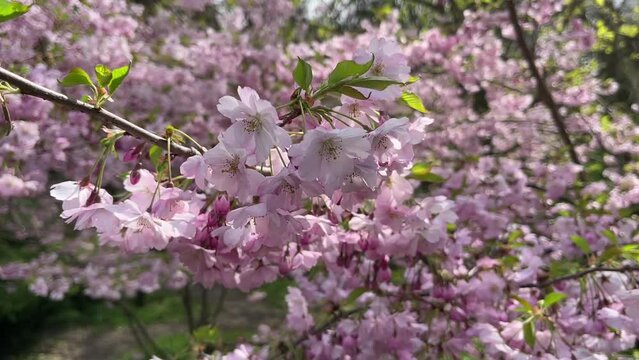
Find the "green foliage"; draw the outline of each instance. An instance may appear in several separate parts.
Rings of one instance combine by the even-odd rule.
[[[571,235],[571,240],[583,253],[587,255],[590,254],[591,250],[589,244],[586,239],[578,235],[573,235],[572,237]]]
[[[347,60],[339,62],[331,73],[329,74],[327,82],[329,85],[333,85],[345,79],[358,77],[366,73],[371,67],[374,61],[374,56],[371,60],[363,64],[359,64],[351,60]]]
[[[293,76],[296,83],[304,90],[308,91],[313,79],[313,74],[311,66],[307,62],[302,59],[298,57],[298,61],[296,66],[293,72]]]
[[[542,301],[542,307],[544,308],[548,308],[555,304],[556,304],[562,301],[567,297],[564,293],[556,292],[552,292],[548,294],[547,294]]]
[[[381,77],[369,77],[367,78],[357,78],[352,80],[348,82],[348,85],[355,87],[359,87],[377,90],[384,90],[388,87],[392,85],[398,85],[404,83],[397,81]]]
[[[441,183],[445,181],[445,179],[439,175],[431,172],[432,166],[427,163],[421,162],[415,164],[411,169],[411,173],[410,177],[417,180],[424,182],[433,183]]]
[[[66,87],[70,87],[82,85],[86,85],[94,88],[95,86],[89,75],[82,69],[78,67],[74,67],[62,80],[59,81],[62,86]]]
[[[535,331],[535,326],[533,318],[531,318],[523,323],[523,329],[524,339],[527,344],[532,348],[534,347],[536,342]]]
[[[220,334],[217,328],[208,325],[204,325],[194,330],[192,335],[193,335],[194,340],[200,343],[205,344],[215,344],[220,341]]]
[[[128,62],[130,63],[126,65],[112,70],[112,78],[109,83],[108,87],[109,92],[112,96],[118,88],[128,75],[132,64],[132,62]]]
[[[163,152],[162,148],[156,145],[152,145],[149,150],[149,157],[152,163],[157,170],[163,162],[162,156]]]
[[[11,20],[22,15],[26,13],[30,10],[30,5],[25,5],[17,1],[0,0],[0,23]]]
[[[401,98],[402,102],[404,103],[411,108],[418,111],[422,113],[426,113],[427,111],[420,97],[414,93],[409,91],[406,91],[402,93]]]
[[[95,66],[95,72],[98,82],[99,85],[104,88],[107,88],[112,78],[112,72],[107,66],[100,64]]]
[[[364,95],[363,93],[356,89],[351,86],[345,85],[342,86],[336,89],[336,91],[344,95],[360,100],[365,100],[369,98],[370,96],[370,92],[368,96]]]

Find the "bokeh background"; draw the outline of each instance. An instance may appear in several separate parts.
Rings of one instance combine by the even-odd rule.
[[[254,87],[275,103],[290,96],[291,70],[296,56],[312,57],[317,63],[351,56],[344,52],[366,41],[368,33],[395,36],[401,42],[433,42],[433,32],[450,36],[469,24],[469,16],[503,16],[503,1],[479,0],[333,0],[35,0],[33,10],[16,22],[0,24],[0,63],[41,83],[56,88],[56,80],[74,65],[89,68],[99,62],[118,66],[134,60],[132,73],[112,109],[156,131],[173,122],[207,142],[207,135],[226,126],[220,116],[212,113],[218,99],[239,85]],[[62,111],[38,100],[24,99],[14,104],[15,119],[40,120],[36,149],[20,158],[8,158],[6,146],[3,150],[3,161],[24,161],[22,183],[0,172],[0,284],[0,359],[134,359],[145,358],[130,328],[142,326],[156,341],[176,358],[191,358],[193,345],[187,333],[186,308],[190,308],[197,323],[216,323],[219,333],[199,333],[203,340],[212,337],[229,344],[258,332],[258,324],[278,325],[285,316],[284,297],[289,280],[280,280],[248,294],[216,287],[206,290],[196,285],[184,286],[185,276],[171,259],[133,256],[124,260],[116,251],[99,250],[90,234],[76,235],[58,219],[58,206],[47,196],[46,185],[72,175],[80,179],[96,155],[75,140],[98,142],[98,129],[80,114],[62,115]],[[596,101],[637,123],[639,110],[639,2],[631,0],[564,0],[562,11],[552,16],[556,32],[578,20],[594,33],[594,44],[579,56],[579,66],[570,76],[575,85],[590,77],[616,86]],[[463,104],[481,115],[491,106],[486,93],[480,89],[462,95]],[[450,68],[421,68],[422,77],[437,77]],[[494,54],[505,59],[520,57],[516,49],[500,49]],[[421,92],[427,107],[436,110],[427,89]],[[553,49],[569,57],[572,50],[559,44]],[[127,169],[114,166],[109,169],[113,178]],[[40,276],[48,276],[45,291],[38,281]],[[25,125],[18,128],[25,134],[36,131]],[[555,2],[539,1],[539,6],[555,6]],[[62,122],[50,120],[64,117]]]

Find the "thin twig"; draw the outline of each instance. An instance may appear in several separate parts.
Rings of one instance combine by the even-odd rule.
[[[572,162],[580,165],[580,161],[567,131],[564,120],[559,111],[559,109],[550,91],[540,73],[535,63],[535,56],[526,43],[524,32],[519,22],[516,10],[516,6],[513,0],[506,0],[506,4],[511,22],[515,31],[518,45],[527,63],[529,69],[536,83],[540,99],[550,111],[554,124],[558,131],[562,141],[567,147]]]
[[[182,299],[186,317],[187,323],[189,329],[189,333],[192,333],[195,329],[193,314],[192,303],[191,295],[190,284],[186,284],[183,290],[183,294]]]
[[[215,325],[217,321],[217,319],[223,308],[227,292],[226,288],[225,287],[221,287],[219,296],[217,300],[215,308],[211,316],[210,321],[211,325]]]
[[[197,326],[202,326],[207,324],[210,316],[209,297],[209,290],[202,286],[201,289],[201,293],[200,315],[199,320]]]
[[[61,105],[65,106],[73,110],[93,115],[100,120],[103,124],[115,126],[123,130],[130,135],[147,141],[166,149],[168,140],[102,108],[97,108],[90,104],[78,100],[72,99],[63,94],[36,84],[31,81],[0,67],[0,79],[18,88],[22,94],[40,98]],[[191,156],[201,153],[196,149],[187,147],[177,144],[172,144],[173,153],[185,156]]]
[[[625,266],[617,268],[611,267],[607,267],[597,266],[578,272],[574,274],[563,276],[540,283],[531,283],[525,284],[518,286],[521,288],[544,288],[559,282],[569,280],[577,279],[594,272],[635,272],[639,271],[639,266]]]
[[[152,339],[143,323],[142,323],[131,309],[123,302],[117,302],[117,303],[123,311],[131,323],[137,326],[137,330],[141,336],[149,345],[152,348],[156,355],[158,355],[165,359],[169,359],[172,357],[167,353]]]

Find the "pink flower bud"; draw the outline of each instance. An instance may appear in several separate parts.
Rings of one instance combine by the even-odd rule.
[[[123,157],[123,161],[125,162],[129,162],[136,161],[139,157],[142,150],[144,146],[144,142],[140,144],[131,148],[124,153]]]
[[[214,205],[214,211],[221,216],[224,217],[227,215],[230,210],[231,205],[229,200],[224,196],[221,196],[216,199],[213,205]]]
[[[130,181],[132,185],[135,185],[140,181],[141,177],[140,169],[141,167],[141,163],[138,163],[131,172],[130,175]]]
[[[289,273],[291,269],[291,266],[285,257],[280,262],[278,266],[279,273],[282,275],[285,275]]]

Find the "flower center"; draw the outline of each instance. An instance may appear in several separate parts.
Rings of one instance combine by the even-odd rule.
[[[227,160],[226,162],[226,166],[222,171],[222,173],[228,173],[232,176],[237,174],[239,171],[240,158],[238,154],[234,154],[231,159]]]
[[[372,67],[371,69],[371,73],[374,75],[379,76],[383,74],[384,69],[384,65],[380,62],[376,62]]]
[[[142,217],[138,218],[136,223],[137,229],[133,232],[138,233],[143,231],[146,229],[151,229],[153,225],[150,220],[145,217]]]
[[[290,184],[286,182],[284,182],[281,186],[281,192],[287,193],[290,194],[294,194],[296,191],[296,189]]]
[[[246,119],[243,121],[244,129],[247,133],[254,133],[258,131],[262,126],[262,120],[260,115],[256,114],[255,116],[250,118]]]
[[[335,160],[339,157],[340,153],[343,149],[340,141],[336,139],[327,139],[322,142],[319,152],[319,155],[325,160]]]
[[[380,149],[384,151],[389,148],[391,144],[390,139],[386,136],[381,136],[376,139],[374,146],[375,150],[379,150]]]

